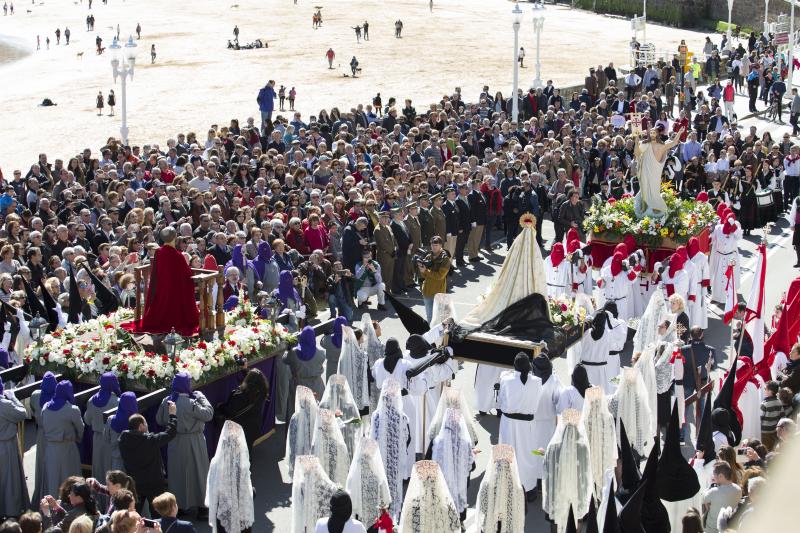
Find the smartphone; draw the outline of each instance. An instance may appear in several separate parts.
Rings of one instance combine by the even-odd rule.
[[[747,449],[745,448],[738,448],[737,451],[737,455],[744,456],[747,454]]]
[[[148,528],[155,528],[156,524],[156,520],[151,519],[143,518],[143,525]]]

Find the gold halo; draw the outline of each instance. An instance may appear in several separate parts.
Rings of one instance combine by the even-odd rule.
[[[530,213],[525,213],[520,217],[519,222],[520,226],[524,228],[527,227],[531,227],[535,228],[536,224],[536,216]]]

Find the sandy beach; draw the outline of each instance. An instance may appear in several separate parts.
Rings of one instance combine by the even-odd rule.
[[[484,84],[507,95],[511,92],[513,55],[512,4],[504,0],[436,0],[431,13],[427,0],[401,0],[393,2],[352,1],[336,3],[282,0],[196,0],[190,4],[150,0],[94,2],[95,32],[86,31],[88,2],[50,0],[33,4],[18,3],[15,16],[0,17],[0,35],[23,44],[28,50],[0,48],[0,72],[6,82],[0,96],[4,126],[0,132],[0,167],[8,177],[14,167],[27,169],[39,152],[66,159],[86,147],[96,150],[111,136],[119,137],[119,101],[115,117],[96,116],[95,95],[114,89],[119,100],[120,88],[112,79],[109,54],[95,54],[95,39],[98,34],[109,47],[119,24],[122,38],[134,33],[137,22],[143,25],[134,80],[128,83],[128,121],[131,144],[161,143],[179,131],[197,131],[200,139],[211,123],[227,124],[230,119],[258,116],[256,93],[269,78],[297,90],[297,108],[305,118],[325,107],[348,108],[358,103],[369,103],[379,90],[385,103],[391,95],[400,101],[409,96],[420,110],[460,85],[467,100],[474,100]],[[542,77],[561,85],[582,81],[588,67],[614,60],[616,65],[627,64],[631,22],[548,5],[542,38]],[[523,3],[524,18],[520,32],[520,45],[526,49],[525,68],[520,70],[520,87],[528,87],[535,76],[535,42],[531,4]],[[704,34],[649,24],[647,38],[661,49],[674,49],[681,38],[694,50],[700,49]],[[237,51],[225,49],[235,24],[240,28],[240,44],[261,38],[269,48]],[[357,44],[353,27],[368,20],[371,40]],[[72,30],[70,46],[55,46],[55,28]],[[354,54],[364,70],[358,78],[343,77]],[[323,26],[314,30],[310,21],[316,6],[322,6]],[[328,70],[324,52],[331,46],[336,54],[333,70]],[[394,38],[394,20],[404,21],[402,39]],[[158,59],[150,65],[150,45],[156,44]],[[38,107],[44,97],[55,101],[57,107]],[[36,35],[41,35],[42,49],[35,51]],[[45,50],[45,35],[51,38],[50,50]]]

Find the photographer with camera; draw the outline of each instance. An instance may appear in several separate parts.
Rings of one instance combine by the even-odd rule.
[[[343,269],[341,261],[335,261],[333,265],[333,274],[327,278],[327,287],[329,308],[331,317],[336,317],[338,310],[338,315],[346,318],[348,323],[352,323],[353,313],[352,303],[353,299],[352,291],[353,273],[348,269]]]
[[[448,253],[443,247],[443,241],[439,236],[435,236],[430,239],[431,252],[422,259],[416,258],[419,273],[423,280],[422,287],[422,292],[428,323],[432,318],[434,298],[437,293],[447,293],[447,276],[450,269],[451,260]]]
[[[357,300],[357,304],[360,309],[365,309],[367,306],[367,301],[372,294],[378,297],[378,310],[385,310],[385,286],[382,275],[382,270],[380,265],[377,261],[373,260],[371,252],[366,248],[362,253],[362,262],[356,266],[355,273],[355,285]]]

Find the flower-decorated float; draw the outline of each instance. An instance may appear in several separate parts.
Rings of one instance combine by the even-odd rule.
[[[663,217],[639,216],[636,211],[634,197],[627,195],[618,200],[612,199],[606,203],[594,197],[583,227],[592,244],[591,253],[593,265],[598,269],[612,254],[616,245],[622,242],[626,235],[632,235],[638,246],[644,250],[647,261],[647,271],[651,271],[655,263],[662,261],[672,254],[678,246],[686,244],[691,237],[698,237],[701,251],[708,253],[710,249],[710,231],[717,218],[714,208],[707,202],[688,199],[681,199],[669,182],[662,185],[661,196],[667,207],[666,213]]]

